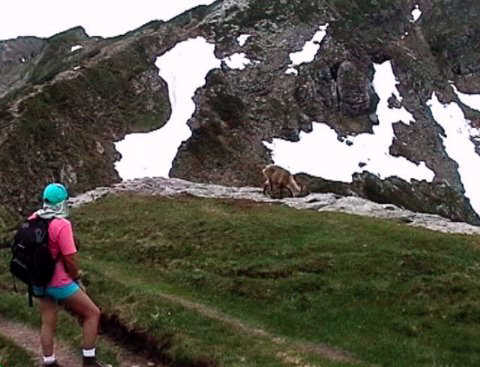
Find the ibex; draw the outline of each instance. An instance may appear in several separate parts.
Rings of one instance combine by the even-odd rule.
[[[297,182],[291,173],[287,170],[281,167],[276,165],[270,164],[265,167],[262,172],[266,180],[263,187],[263,192],[265,196],[267,193],[267,189],[269,189],[271,198],[276,188],[281,195],[282,193],[282,189],[285,188],[287,189],[292,197],[298,196],[305,188],[302,184]]]

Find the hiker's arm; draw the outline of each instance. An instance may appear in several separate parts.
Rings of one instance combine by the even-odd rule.
[[[77,279],[79,276],[79,269],[76,263],[75,257],[75,253],[70,255],[64,255],[63,257],[63,261],[67,274],[73,279]]]
[[[65,220],[65,221],[60,222],[61,227],[59,231],[56,239],[58,243],[59,251],[59,256],[63,263],[65,268],[65,270],[70,277],[75,280],[79,277],[79,270],[75,260],[75,255],[77,251],[74,240],[72,226],[70,222]]]

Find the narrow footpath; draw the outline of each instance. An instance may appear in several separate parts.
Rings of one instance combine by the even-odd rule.
[[[36,362],[35,367],[42,367],[40,340],[40,331],[27,326],[21,323],[8,320],[0,317],[0,334],[9,339],[17,345],[25,349],[34,356]],[[154,363],[141,356],[135,355],[117,345],[106,336],[102,335],[102,341],[107,343],[111,349],[115,351],[119,362],[118,366],[106,365],[112,367],[163,367]],[[56,342],[55,353],[59,362],[63,367],[72,367],[81,366],[82,362],[79,350],[75,350],[71,347],[57,340]]]

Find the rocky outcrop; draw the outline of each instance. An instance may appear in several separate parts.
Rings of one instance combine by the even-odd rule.
[[[374,125],[379,123],[375,114],[378,98],[372,88],[373,64],[391,60],[398,79],[403,102],[391,100],[392,105],[406,107],[416,120],[409,125],[399,122],[394,125],[395,137],[390,148],[391,155],[404,157],[417,164],[423,161],[436,174],[432,183],[407,182],[393,178],[383,180],[371,175],[356,174],[351,185],[328,184],[339,188],[338,192],[354,192],[358,195],[384,203],[391,202],[413,210],[421,208],[427,212],[440,214],[452,219],[480,225],[480,220],[465,197],[457,163],[448,156],[442,141],[443,130],[434,120],[426,103],[433,91],[442,94],[445,102],[456,100],[446,80],[451,73],[437,54],[430,52],[432,40],[422,32],[423,23],[435,22],[437,15],[426,10],[420,23],[413,23],[411,13],[414,3],[391,4],[365,1],[348,6],[340,2],[322,9],[323,2],[317,2],[318,9],[302,22],[292,23],[293,15],[276,13],[278,4],[264,5],[266,12],[263,21],[256,23],[237,23],[241,30],[236,33],[254,34],[242,49],[251,59],[261,61],[253,67],[240,71],[224,69],[212,74],[205,87],[196,93],[197,111],[190,121],[193,131],[192,138],[183,144],[173,164],[171,175],[200,182],[212,182],[234,185],[261,185],[259,174],[268,154],[261,142],[276,137],[296,141],[300,131],[310,132],[312,120],[325,123],[337,132],[339,139],[362,133],[372,133]],[[287,55],[299,48],[299,42],[306,42],[320,25],[329,22],[327,32],[313,61],[299,66],[297,76],[286,75],[285,71],[289,61]],[[239,51],[238,45],[229,38],[217,45],[223,56]],[[222,114],[217,113],[220,99],[211,98],[211,93],[219,91],[240,101],[236,103],[222,103]],[[298,13],[305,11],[309,5],[293,1],[289,6]],[[321,178],[309,178],[310,186],[315,191],[317,186],[325,181]]]
[[[262,184],[261,169],[272,160],[263,142],[277,137],[297,142],[301,131],[310,132],[314,121],[330,125],[341,140],[349,136],[372,132],[378,120],[375,114],[378,98],[372,87],[374,64],[391,59],[403,101],[391,99],[390,104],[405,107],[416,119],[409,125],[399,122],[394,125],[395,136],[389,154],[404,157],[415,163],[424,162],[435,174],[433,182],[406,182],[395,178],[381,179],[369,173],[355,175],[352,184],[329,182],[320,177],[307,177],[311,192],[330,187],[333,192],[357,195],[383,203],[392,203],[414,211],[419,210],[478,225],[480,220],[465,197],[457,163],[448,156],[442,141],[443,130],[434,120],[426,103],[434,90],[444,102],[458,101],[448,82],[452,80],[462,91],[479,92],[478,48],[470,46],[478,43],[477,21],[480,5],[472,0],[460,4],[446,0],[436,1],[434,7],[431,0],[392,2],[369,0],[340,1],[258,0],[224,1],[192,9],[166,23],[152,22],[123,36],[109,39],[87,37],[82,28],[74,28],[48,39],[24,38],[0,42],[0,204],[15,212],[28,210],[38,204],[38,193],[46,182],[56,180],[66,182],[73,194],[121,181],[113,165],[119,158],[113,143],[131,132],[152,130],[163,126],[171,112],[166,83],[159,76],[153,61],[181,41],[201,35],[215,45],[215,55],[220,58],[242,51],[254,63],[243,70],[231,69],[225,64],[209,73],[205,85],[195,93],[196,111],[188,122],[193,135],[182,144],[173,163],[170,176],[200,182],[237,186],[258,186]],[[313,60],[295,67],[299,75],[285,73],[291,64],[290,53],[300,50],[320,26],[328,23],[327,32]],[[411,11],[418,2],[424,14],[416,23],[412,21]],[[480,119],[479,113],[461,105],[472,122]],[[243,34],[251,35],[242,47],[236,38]]]
[[[253,187],[238,187],[199,183],[180,179],[150,178],[145,178],[126,181],[109,187],[101,187],[69,199],[70,204],[75,208],[100,199],[108,195],[114,195],[127,192],[136,194],[174,197],[187,194],[199,197],[225,199],[243,199],[269,203],[277,203],[301,210],[332,211],[395,220],[408,225],[422,227],[437,231],[449,233],[480,234],[480,227],[460,222],[454,222],[437,215],[418,213],[403,209],[391,204],[380,204],[355,196],[343,196],[330,193],[323,194],[319,193],[310,194],[304,197],[283,199],[279,200],[270,198],[262,193],[261,188]]]
[[[476,225],[480,224],[477,216],[471,207],[469,200],[460,193],[444,182],[429,183],[425,181],[412,180],[411,183],[397,177],[390,177],[383,180],[367,171],[353,175],[352,183],[344,183],[321,179],[304,174],[295,175],[302,182],[313,192],[326,193],[333,193],[343,196],[358,196],[380,204],[393,204],[399,207],[417,212],[437,214],[454,221],[471,223]]]
[[[143,47],[121,40],[114,42],[88,38],[76,28],[43,41],[43,50],[29,61],[32,68],[31,77],[19,84],[18,80],[3,79],[9,86],[10,92],[1,100],[0,109],[0,166],[2,170],[0,177],[0,203],[12,207],[12,197],[15,203],[14,210],[24,214],[38,204],[40,191],[46,182],[57,181],[65,183],[73,193],[83,191],[99,185],[109,184],[120,180],[113,163],[120,158],[112,143],[130,132],[148,131],[165,123],[171,113],[166,83],[158,76],[158,72]],[[82,46],[76,51],[70,51],[76,45]]]
[[[21,87],[23,83],[27,80],[32,69],[31,64],[37,57],[45,46],[47,41],[34,37],[22,37],[14,40],[0,41],[0,97],[3,97],[11,88],[16,89]]]
[[[337,72],[337,83],[338,97],[340,104],[340,110],[345,116],[355,117],[370,114],[375,112],[376,104],[372,103],[375,95],[370,82],[366,74],[357,68],[357,67],[353,62],[346,60],[341,63]]]

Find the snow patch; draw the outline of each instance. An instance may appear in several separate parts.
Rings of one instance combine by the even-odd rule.
[[[388,100],[392,95],[400,102],[403,100],[396,86],[399,82],[394,75],[390,60],[381,64],[374,64],[375,72],[375,76],[373,82],[373,86],[380,99],[377,108],[377,113],[379,119],[390,120],[400,120],[405,123],[408,124],[415,121],[414,117],[403,107],[399,109],[395,108],[393,109],[388,107]]]
[[[463,93],[458,90],[454,84],[451,85],[455,92],[458,97],[459,97],[460,101],[469,107],[478,111],[480,111],[480,94],[469,94]]]
[[[326,31],[328,27],[328,22],[324,25],[319,26],[319,30],[315,33],[311,40],[306,42],[302,50],[297,52],[291,53],[289,55],[291,62],[286,72],[288,74],[293,74],[297,75],[298,73],[295,67],[305,62],[312,62],[316,54],[320,47],[320,44],[326,34]]]
[[[447,153],[459,166],[458,171],[465,190],[465,196],[469,198],[472,206],[475,211],[480,215],[480,192],[478,182],[478,167],[480,167],[480,156],[476,154],[474,145],[471,141],[471,136],[479,136],[480,130],[471,127],[463,112],[457,103],[442,104],[438,99],[434,92],[431,99],[427,103],[431,111],[434,118],[445,131],[445,136],[441,136],[445,146]]]
[[[348,182],[352,182],[352,175],[365,169],[382,178],[397,176],[408,181],[413,179],[431,181],[434,176],[434,172],[427,168],[423,161],[418,165],[402,157],[394,157],[389,154],[389,150],[394,134],[392,125],[400,120],[406,123],[414,120],[413,116],[403,108],[388,108],[388,99],[393,93],[401,102],[401,97],[396,87],[397,82],[389,60],[381,64],[375,64],[375,73],[373,85],[380,99],[377,110],[379,125],[373,127],[374,134],[365,133],[354,136],[348,136],[344,142],[339,140],[336,132],[325,123],[313,123],[313,129],[311,133],[300,132],[298,142],[292,142],[280,139],[273,139],[272,143],[264,141],[264,145],[271,150],[273,162],[288,169],[293,173],[302,172],[327,179]]]
[[[172,115],[165,125],[161,128],[149,133],[128,134],[125,139],[116,143],[116,148],[122,155],[122,159],[114,165],[123,180],[136,178],[160,176],[167,178],[174,158],[181,143],[191,137],[191,132],[186,123],[195,111],[195,105],[192,99],[197,88],[203,86],[205,82],[205,77],[210,70],[220,66],[220,61],[214,55],[214,45],[208,43],[204,38],[198,37],[177,44],[174,48],[156,59],[156,64],[159,70],[159,75],[168,83],[170,100],[172,107]]]
[[[245,34],[243,35],[239,35],[241,36],[237,37],[237,41],[241,47],[243,47],[248,39],[249,37],[250,39],[251,35]]]
[[[70,52],[74,52],[78,50],[83,48],[83,46],[79,45],[74,45],[76,46],[72,46]]]
[[[223,59],[229,68],[234,69],[240,69],[240,70],[244,69],[247,65],[251,64],[251,60],[247,58],[245,53],[235,53]]]
[[[419,5],[417,3],[411,13],[413,20],[410,22],[417,22],[421,15],[422,15],[422,11],[419,9]]]

